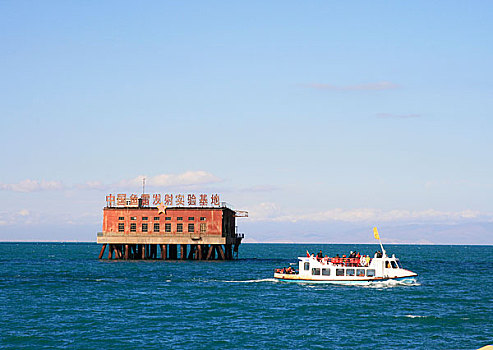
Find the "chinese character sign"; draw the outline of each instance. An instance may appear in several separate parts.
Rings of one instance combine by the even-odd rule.
[[[153,194],[153,205],[159,205],[161,202],[161,194]]]
[[[218,194],[215,194],[211,195],[211,205],[214,206],[219,206],[220,204],[219,196]]]
[[[138,196],[136,194],[132,194],[130,197],[130,205],[133,206],[137,206],[138,204]]]
[[[196,204],[196,196],[193,194],[189,194],[188,197],[188,205],[191,206],[195,206]]]
[[[152,194],[152,205],[155,206],[163,205],[169,207],[174,205],[177,206],[185,206],[194,207],[198,206],[203,207],[212,206],[217,207],[221,206],[219,194],[210,194],[212,195],[202,194],[197,195],[195,194],[163,194],[165,195],[157,194]],[[150,207],[151,198],[151,194],[142,194],[139,202],[139,196],[135,194],[131,194],[128,198],[126,194],[118,194],[116,195],[110,194],[106,196],[107,207],[124,207],[128,206],[135,207],[139,206],[146,207]]]
[[[207,195],[205,194],[201,194],[200,196],[199,205],[202,206],[207,206],[208,202]]]
[[[167,194],[166,194],[164,198],[164,204],[167,206],[172,206],[173,204],[173,195]]]
[[[117,206],[125,206],[126,204],[126,194],[117,194]]]
[[[142,202],[142,206],[147,207],[149,206],[150,196],[149,194],[142,194],[141,197]]]
[[[115,199],[114,195],[110,194],[106,196],[107,206],[108,207],[114,207],[115,205]]]
[[[179,206],[184,206],[185,202],[184,201],[184,195],[178,194],[180,195],[176,195],[176,205]]]

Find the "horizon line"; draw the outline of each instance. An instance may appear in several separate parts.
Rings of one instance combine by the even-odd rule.
[[[355,243],[353,242],[334,242],[330,243],[322,242],[277,242],[268,241],[264,242],[245,242],[241,244],[295,244],[299,245],[303,244],[307,244],[311,245],[315,244],[332,245],[330,244],[339,245],[348,245],[352,244],[357,245],[378,245],[378,243],[370,242]],[[430,242],[424,243],[414,243],[410,242],[406,243],[401,243],[389,242],[384,244],[393,245],[422,245],[439,246],[443,245],[464,246],[470,245],[473,246],[493,246],[493,243],[434,243]],[[4,240],[0,240],[0,244],[7,243],[72,243],[99,244],[95,241],[84,241],[70,240],[66,241],[58,240],[20,240],[14,241]]]

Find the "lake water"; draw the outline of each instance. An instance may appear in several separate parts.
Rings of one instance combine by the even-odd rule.
[[[330,256],[345,254],[352,250],[373,254],[379,247],[371,245],[244,244],[240,247],[240,260],[227,262],[163,261],[110,261],[97,259],[100,247],[96,244],[30,243],[0,243],[0,349],[62,348],[97,349],[126,349],[145,348],[168,349],[282,349],[475,349],[493,342],[493,246],[449,246],[385,245],[387,252],[400,258],[404,267],[418,273],[418,286],[369,287],[301,284],[278,282],[272,279],[274,268],[286,266],[308,250],[315,252],[321,249]]]

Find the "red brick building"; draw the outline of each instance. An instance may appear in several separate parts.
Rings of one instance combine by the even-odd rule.
[[[181,206],[165,207],[162,203],[156,207],[144,206],[140,200],[138,205],[128,205],[112,206],[110,201],[108,206],[103,209],[103,230],[97,236],[97,243],[103,244],[99,257],[102,258],[108,245],[108,259],[192,259],[203,260],[218,259],[225,260],[232,259],[237,252],[243,236],[236,231],[236,217],[245,217],[249,214],[244,211],[236,211],[223,204],[215,206]]]

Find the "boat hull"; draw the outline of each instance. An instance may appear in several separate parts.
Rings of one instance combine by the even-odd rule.
[[[360,285],[365,285],[393,281],[404,284],[412,284],[416,283],[417,279],[417,275],[403,276],[399,277],[387,278],[381,278],[379,277],[367,279],[361,278],[363,279],[309,279],[305,277],[294,274],[289,274],[275,273],[273,278],[283,281],[288,282],[305,283],[328,284]]]

